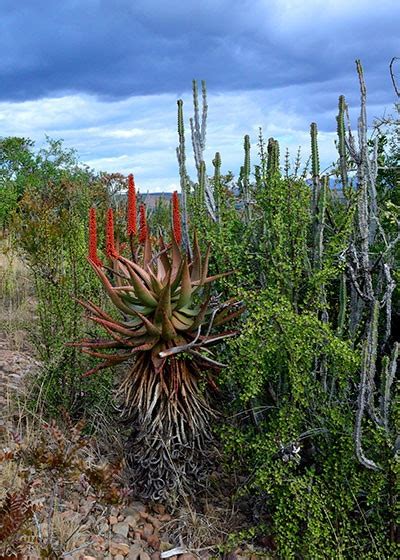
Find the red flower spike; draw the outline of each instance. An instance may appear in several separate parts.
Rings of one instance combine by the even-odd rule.
[[[114,220],[112,207],[107,210],[106,233],[106,253],[108,257],[112,259],[114,258],[118,258],[118,254],[115,247],[114,236]]]
[[[146,240],[148,235],[148,229],[146,217],[146,212],[144,204],[140,204],[140,221],[139,242],[143,244]]]
[[[102,264],[98,257],[97,252],[97,231],[96,210],[94,207],[91,207],[89,211],[89,252],[88,256],[91,261],[97,266],[101,266]]]
[[[133,174],[128,175],[128,197],[127,220],[127,232],[128,236],[137,234],[136,213],[137,213],[136,194],[134,179]]]
[[[179,199],[177,191],[174,191],[172,197],[172,203],[173,225],[173,231],[174,237],[177,243],[180,244],[182,240],[181,217],[180,212]]]

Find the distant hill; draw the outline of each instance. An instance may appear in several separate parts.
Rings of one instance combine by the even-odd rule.
[[[172,197],[172,193],[170,192],[158,192],[154,193],[149,193],[143,194],[141,195],[145,204],[148,209],[152,209],[155,208],[157,203],[159,199],[163,199],[168,202],[170,201]]]
[[[141,199],[149,210],[155,208],[157,203],[159,199],[163,199],[168,202],[172,199],[172,192],[158,192],[154,193],[138,193]],[[115,195],[116,199],[122,202],[126,199],[127,195],[127,191],[125,192],[120,192]],[[177,196],[180,196],[179,192]]]
[[[139,193],[141,198],[145,204],[147,208],[151,210],[155,208],[159,199],[163,199],[168,202],[172,199],[172,192],[149,192],[147,193]],[[329,180],[329,186],[331,190],[335,192],[337,196],[340,200],[344,199],[344,196],[341,182],[337,179],[331,178]],[[231,190],[235,197],[239,197],[239,189],[237,185],[232,185]],[[118,193],[117,197],[121,199],[125,199],[127,195],[127,191],[123,193]],[[306,179],[306,182],[311,188],[312,184],[312,179]],[[179,192],[178,194],[179,198],[181,196]]]

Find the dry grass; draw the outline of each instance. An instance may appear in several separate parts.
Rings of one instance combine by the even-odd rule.
[[[170,540],[180,546],[184,545],[194,552],[199,552],[212,549],[216,550],[217,546],[224,543],[231,530],[233,522],[232,514],[234,512],[228,508],[211,509],[205,513],[199,513],[189,506],[180,509],[174,519],[164,526],[164,529],[169,535]],[[209,543],[213,543],[211,547]]]
[[[11,239],[2,239],[0,242],[0,335],[7,338],[7,345],[10,350],[24,350],[27,346],[26,334],[25,330],[34,317],[35,307],[35,302],[33,288],[28,269],[16,252]]]

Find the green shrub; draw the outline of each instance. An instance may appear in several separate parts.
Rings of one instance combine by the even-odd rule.
[[[375,472],[362,468],[354,456],[353,427],[354,380],[360,360],[359,353],[351,348],[351,342],[339,339],[326,324],[319,321],[315,313],[306,311],[298,313],[287,299],[269,290],[244,295],[249,312],[242,335],[230,343],[231,363],[225,382],[234,387],[237,395],[236,411],[253,409],[253,422],[226,427],[223,436],[227,452],[250,476],[246,491],[261,496],[266,527],[262,532],[273,536],[280,558],[395,558],[395,545],[389,543],[388,530],[393,513],[387,505],[393,498],[392,480],[394,475],[390,446],[384,435],[368,426],[368,438],[376,460],[385,460],[385,471]],[[315,376],[314,366],[321,353],[325,354],[329,392],[323,391],[320,380]]]
[[[104,408],[104,403],[109,400],[110,376],[104,375],[96,381],[81,379],[90,361],[75,349],[66,347],[64,342],[87,335],[87,326],[76,298],[86,295],[97,300],[102,297],[100,288],[87,268],[87,224],[89,207],[94,203],[108,202],[107,191],[102,183],[86,169],[80,166],[73,152],[64,151],[60,143],[50,141],[49,147],[37,156],[34,177],[26,184],[13,219],[13,228],[20,251],[31,272],[35,290],[38,320],[31,328],[32,339],[43,366],[33,386],[33,402],[42,406],[46,413],[55,414],[60,407],[67,409],[75,417],[95,408]]]

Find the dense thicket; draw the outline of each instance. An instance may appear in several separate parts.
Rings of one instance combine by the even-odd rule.
[[[244,138],[244,163],[237,178],[221,173],[221,155],[217,152],[209,170],[204,160],[207,109],[206,90],[203,82],[203,112],[199,107],[197,84],[193,84],[194,116],[190,122],[197,177],[191,181],[186,168],[185,136],[182,101],[178,101],[178,160],[181,184],[183,243],[190,256],[192,233],[196,229],[202,246],[212,243],[211,269],[216,273],[234,270],[235,274],[218,281],[218,290],[212,294],[214,303],[235,297],[244,303],[247,310],[237,322],[240,335],[223,346],[218,359],[228,364],[218,386],[229,421],[218,431],[228,465],[248,480],[237,492],[252,498],[255,531],[279,558],[396,558],[398,554],[399,408],[395,384],[398,359],[399,319],[398,265],[399,261],[399,122],[396,118],[376,124],[371,138],[367,125],[365,84],[361,66],[357,61],[361,98],[360,116],[355,133],[350,125],[345,97],[339,99],[337,122],[338,161],[328,172],[320,173],[317,124],[310,125],[311,168],[302,170],[299,158],[282,157],[276,139],[264,140],[260,131],[257,165],[251,166],[249,136]],[[83,383],[80,376],[91,361],[63,343],[86,335],[87,327],[71,295],[101,300],[101,293],[86,264],[87,210],[95,203],[101,214],[110,204],[123,215],[120,198],[110,197],[110,189],[123,185],[123,177],[96,176],[78,164],[74,156],[53,142],[47,150],[34,155],[32,143],[24,139],[3,139],[0,145],[3,196],[0,214],[3,228],[10,227],[11,210],[15,209],[13,230],[33,272],[39,305],[38,348],[46,365],[41,382],[48,390],[44,397],[55,407],[73,403],[77,414],[84,412],[99,396],[108,394],[109,378],[105,376],[100,384]],[[163,231],[168,231],[169,210],[160,203],[152,218]]]
[[[248,309],[239,336],[227,346],[225,360],[229,365],[222,384],[232,418],[221,433],[229,461],[248,475],[246,486],[238,490],[253,496],[259,530],[282,558],[395,558],[399,537],[397,521],[399,405],[394,393],[398,358],[398,318],[399,300],[397,291],[399,224],[398,120],[394,119],[373,131],[372,139],[367,133],[366,90],[361,64],[357,61],[361,100],[357,134],[351,129],[345,97],[340,96],[337,120],[338,164],[323,175],[320,171],[317,124],[311,124],[311,170],[300,173],[300,162],[280,157],[278,141],[271,138],[265,143],[260,133],[258,163],[251,174],[249,137],[244,137],[244,163],[232,190],[231,178],[220,175],[221,158],[218,152],[213,161],[214,175],[207,175],[203,158],[207,106],[203,84],[203,119],[198,105],[197,87],[194,83],[194,118],[191,127],[198,177],[193,182],[186,172],[182,104],[178,102],[178,125],[181,141],[178,149],[183,195],[189,219],[213,245],[215,270],[231,268],[236,270],[234,279],[221,282],[221,293],[241,298]]]

